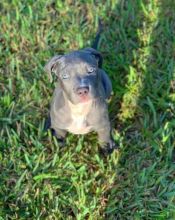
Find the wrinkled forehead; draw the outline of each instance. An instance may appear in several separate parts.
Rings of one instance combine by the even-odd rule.
[[[67,68],[66,69],[74,70],[72,69],[84,69],[88,67],[89,66],[97,66],[97,62],[95,58],[90,54],[84,52],[77,51],[64,55],[62,59],[62,63],[61,68],[63,69]]]

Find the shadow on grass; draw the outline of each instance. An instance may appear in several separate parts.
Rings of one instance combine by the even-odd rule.
[[[174,216],[174,207],[173,203],[174,199],[173,177],[174,173],[173,158],[174,141],[173,140],[175,136],[173,131],[174,123],[173,119],[175,111],[173,104],[174,100],[174,92],[175,86],[173,78],[174,66],[174,50],[175,40],[174,35],[175,25],[174,18],[175,3],[171,0],[167,1],[156,2],[136,1],[131,2],[127,1],[121,1],[109,17],[107,24],[109,29],[105,35],[109,40],[109,44],[107,50],[111,52],[110,54],[106,54],[107,62],[111,64],[110,73],[114,83],[114,90],[117,97],[116,100],[122,104],[115,109],[115,101],[111,108],[113,118],[115,117],[114,123],[116,128],[120,129],[121,137],[123,141],[123,146],[121,146],[119,163],[117,166],[117,175],[112,189],[109,193],[109,197],[106,212],[106,219],[166,219]],[[114,57],[109,56],[112,53]]]

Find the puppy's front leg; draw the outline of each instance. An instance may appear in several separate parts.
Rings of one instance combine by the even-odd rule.
[[[56,128],[57,129],[53,129],[53,135],[56,136],[57,139],[61,147],[63,147],[65,144],[65,139],[67,132],[64,130]]]
[[[102,129],[100,129],[97,131],[98,135],[99,142],[101,147],[100,151],[102,152],[100,153],[106,154],[104,155],[112,153],[115,148],[117,148],[117,147],[111,135],[110,127],[106,126],[108,127],[106,127]]]

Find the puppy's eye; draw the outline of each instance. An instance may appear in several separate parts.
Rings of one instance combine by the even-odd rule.
[[[69,77],[70,76],[66,73],[63,73],[62,75],[62,79],[68,79]]]
[[[88,71],[89,74],[95,72],[96,68],[94,67],[90,67],[89,66]]]

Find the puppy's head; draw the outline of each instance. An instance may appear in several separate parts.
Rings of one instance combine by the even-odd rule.
[[[86,102],[97,97],[98,95],[98,89],[99,77],[100,77],[98,69],[102,66],[102,58],[101,54],[94,49],[90,48],[85,48],[87,49],[72,52],[68,54],[64,55],[59,55],[55,56],[49,60],[45,67],[45,69],[50,75],[53,71],[57,76],[59,81],[65,95],[73,104],[77,104],[82,102]]]

